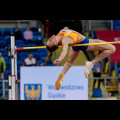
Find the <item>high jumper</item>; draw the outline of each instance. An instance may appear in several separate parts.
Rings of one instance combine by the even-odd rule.
[[[55,84],[55,87],[58,91],[61,87],[62,80],[64,76],[69,69],[73,64],[75,60],[80,52],[81,51],[101,51],[101,52],[94,60],[90,61],[86,61],[85,66],[85,77],[88,78],[89,74],[92,70],[95,64],[102,60],[106,58],[115,52],[116,50],[115,46],[111,44],[98,44],[97,46],[95,45],[78,46],[74,46],[71,45],[80,44],[85,44],[102,43],[106,43],[105,41],[97,39],[89,39],[85,36],[78,32],[70,29],[68,27],[64,27],[57,35],[54,35],[50,38],[48,40],[46,44],[46,47],[49,53],[47,58],[46,59],[45,63],[42,64],[42,66],[46,65],[47,63],[51,57],[53,52],[58,49],[59,46],[63,46],[63,50],[60,56],[57,60],[54,61],[54,65],[59,66],[60,64],[67,54],[68,50],[68,46],[73,46],[70,48],[68,59],[66,63],[65,63],[62,71],[57,80]]]

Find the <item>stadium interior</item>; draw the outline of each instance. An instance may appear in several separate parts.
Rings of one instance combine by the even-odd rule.
[[[11,73],[11,62],[9,57],[8,59],[8,52],[6,51],[1,51],[6,47],[10,47],[10,40],[11,34],[15,32],[16,27],[18,27],[22,34],[22,39],[18,39],[15,41],[16,47],[29,47],[40,46],[44,46],[49,37],[50,36],[54,34],[56,35],[64,26],[68,26],[71,29],[73,29],[81,33],[90,39],[101,39],[107,41],[105,42],[119,41],[120,39],[120,20],[53,20],[49,20],[50,24],[49,28],[51,29],[46,32],[44,27],[46,23],[46,20],[15,20],[11,21],[7,20],[1,20],[0,23],[0,51],[2,54],[2,56],[5,60],[6,65],[6,69],[4,75],[4,80],[2,79],[0,81],[0,98],[3,99],[7,99],[8,95],[8,89],[7,91],[8,84],[9,83],[5,82],[5,86],[3,88],[4,81],[8,80],[8,75],[12,74]],[[120,53],[120,49],[119,44],[115,46],[116,48],[116,52],[111,56],[101,61],[102,65],[102,70],[101,77],[103,77],[103,84],[101,83],[101,87],[102,96],[98,94],[97,95],[93,94],[93,85],[94,79],[89,79],[89,100],[95,100],[103,98],[108,98],[112,99],[116,98],[118,101],[120,98],[120,83],[119,79],[120,69],[120,59],[119,55]],[[32,53],[34,57],[38,62],[38,66],[39,66],[45,61],[44,58],[46,58],[48,54],[47,50],[45,49],[36,49],[34,50],[26,50],[18,51],[18,53],[17,58],[18,56],[17,65],[18,78],[20,81],[20,67],[24,65],[23,64],[24,60],[27,58],[29,53]],[[98,51],[90,52],[92,51],[86,52],[81,51],[80,54],[75,61],[73,65],[74,66],[84,66],[86,61],[90,61],[94,59],[100,52]],[[30,25],[30,29],[33,33],[33,39],[31,40],[24,40],[24,33],[26,30],[26,26]],[[53,63],[56,58],[58,58],[63,48],[59,48],[54,54],[46,66],[55,66]],[[60,66],[63,66],[68,57],[68,54],[62,62]],[[92,72],[89,77],[94,78],[93,73],[94,72]],[[95,85],[95,88],[97,88],[98,80]],[[117,77],[117,79],[113,79],[116,77]]]

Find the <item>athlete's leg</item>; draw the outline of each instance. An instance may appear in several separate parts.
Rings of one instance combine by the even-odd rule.
[[[92,62],[93,66],[94,65],[98,62],[106,58],[115,52],[116,50],[115,46],[111,44],[107,44],[105,45],[98,45],[88,46],[87,52],[88,51],[102,51]],[[95,40],[91,39],[90,38],[89,43],[101,43],[106,41],[100,40]]]
[[[95,59],[90,62],[86,62],[85,67],[85,74],[86,78],[87,78],[92,69],[95,64],[102,60],[106,58],[115,52],[116,50],[115,46],[111,44],[108,44],[104,45],[96,45],[88,46],[87,51],[102,51]],[[90,38],[89,43],[101,43],[106,41],[100,40],[95,40],[91,39]]]
[[[74,62],[74,61],[77,57],[80,51],[75,51],[71,48],[69,52],[68,60],[64,65],[63,69],[57,80],[55,84],[55,87],[58,91],[60,89],[62,80],[67,71],[68,71]]]
[[[65,74],[69,69],[72,65],[80,52],[81,51],[75,51],[71,48],[69,52],[68,60],[67,61],[64,65],[63,69],[61,73],[65,75]]]

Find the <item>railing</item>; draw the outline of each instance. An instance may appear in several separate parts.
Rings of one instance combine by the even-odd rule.
[[[107,80],[114,79],[115,79],[115,84],[117,87],[118,77],[92,77],[88,79],[91,80],[95,80],[93,79],[100,80],[104,80],[104,84],[105,92],[103,97],[106,98],[107,96]],[[0,80],[1,83],[2,81],[2,91],[3,89],[2,93],[2,97],[3,99],[7,99],[8,98],[7,94],[8,90],[8,85],[6,85],[6,82],[8,84],[8,80]],[[19,96],[18,94],[18,99],[20,99],[20,83],[19,85],[20,81],[19,79],[18,81],[18,92]],[[120,98],[120,86],[119,88],[119,100]],[[6,89],[6,87],[7,87],[7,88]]]
[[[22,27],[26,27],[28,25],[31,27],[37,27],[37,20],[0,20],[0,28],[15,28],[16,26],[20,28]]]
[[[91,77],[93,78],[89,78],[89,80],[96,80],[94,79],[99,80],[104,80],[104,86],[105,90],[104,97],[107,97],[107,80],[115,79],[115,86],[117,86],[118,81],[118,77]],[[119,100],[120,98],[120,87],[119,89]]]
[[[113,30],[113,21],[111,20],[94,20],[94,24],[95,22],[98,23],[105,23],[110,24],[110,29]],[[92,25],[93,21],[91,20],[87,21],[89,22],[89,31],[92,30]]]
[[[104,23],[108,24],[110,30],[113,30],[113,20],[82,20],[82,27],[84,32],[88,32],[92,30],[93,29],[92,26],[93,23]]]
[[[4,99],[8,99],[8,80],[0,80],[0,83],[2,83],[2,94],[1,98]],[[20,80],[18,80],[18,94],[20,94]],[[20,95],[18,95],[18,99],[20,99]]]

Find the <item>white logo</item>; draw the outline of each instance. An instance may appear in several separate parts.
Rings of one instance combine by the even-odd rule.
[[[66,31],[67,32],[66,35],[67,35],[72,32],[74,31],[70,29],[66,30],[64,29],[59,32]]]
[[[116,41],[120,41],[120,37],[117,37],[113,39]]]

